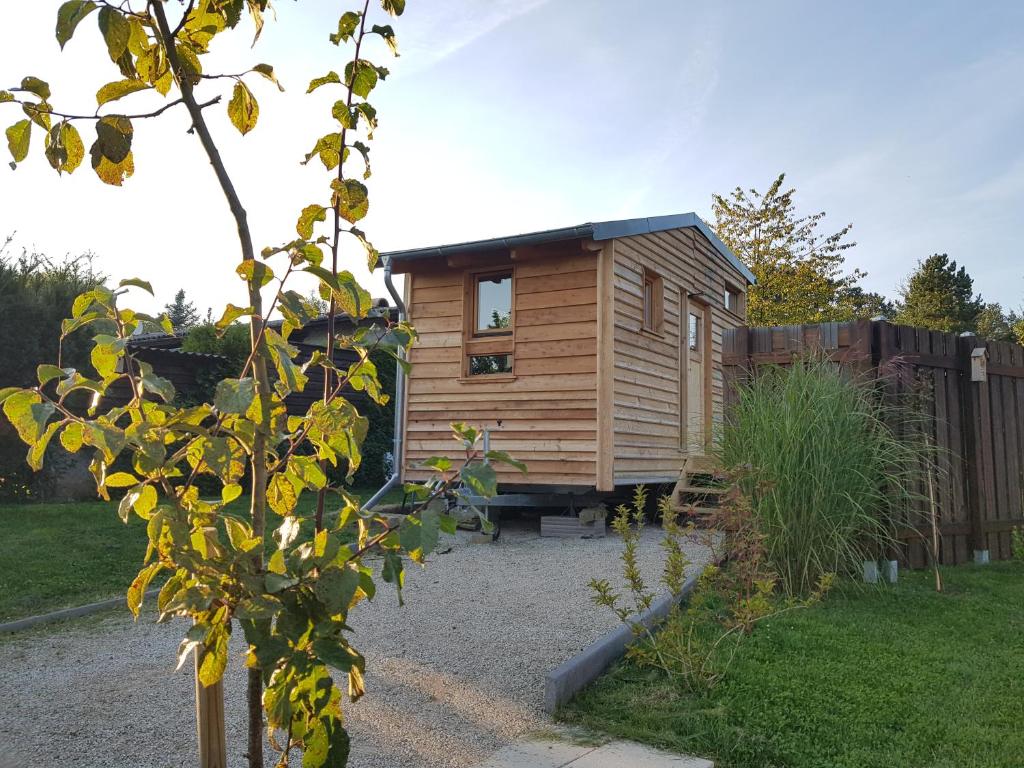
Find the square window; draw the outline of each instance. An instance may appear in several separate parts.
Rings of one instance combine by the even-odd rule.
[[[469,372],[470,376],[477,375],[512,373],[512,355],[504,354],[506,355],[472,355],[469,359]]]
[[[701,342],[702,318],[696,314],[690,312],[688,322],[688,345],[690,350],[695,351],[699,351]]]
[[[498,274],[483,275],[476,278],[475,299],[475,333],[485,335],[511,333],[512,305],[512,276],[510,271]]]
[[[724,291],[724,306],[726,310],[736,315],[742,316],[743,312],[743,304],[742,306],[743,295],[740,290],[731,285],[727,284]]]
[[[657,333],[661,333],[663,328],[663,297],[664,289],[662,277],[645,268],[643,272],[643,329]]]

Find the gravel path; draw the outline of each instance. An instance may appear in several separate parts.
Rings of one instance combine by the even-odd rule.
[[[375,602],[354,612],[350,622],[359,630],[354,642],[367,656],[367,696],[345,709],[353,741],[352,768],[467,768],[525,732],[545,727],[548,722],[540,709],[545,673],[615,626],[615,617],[590,603],[587,582],[596,575],[618,583],[618,537],[593,540],[540,539],[535,523],[505,527],[498,544],[470,546],[461,537],[441,544],[449,552],[434,555],[426,569],[413,568],[407,576],[404,608],[399,608],[393,591],[383,584]],[[181,622],[160,625],[109,614],[0,639],[0,766],[109,766],[113,768],[176,768],[194,765],[192,669],[173,673],[174,653],[183,631]],[[239,634],[225,680],[230,766],[244,765],[244,678],[240,659],[244,648]],[[657,580],[661,559],[657,530],[647,530],[641,550],[641,567],[651,584]],[[702,563],[708,552],[694,541],[690,558]]]

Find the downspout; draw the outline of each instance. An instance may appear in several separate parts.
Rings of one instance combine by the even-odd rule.
[[[402,477],[402,451],[404,432],[406,376],[403,366],[396,361],[394,432],[393,448],[394,472],[386,482],[363,506],[364,511],[376,506],[388,492],[401,483]],[[398,310],[398,318],[400,322],[407,319],[407,312],[405,304],[395,288],[392,279],[392,262],[388,256],[383,256],[385,284]],[[405,358],[405,350],[400,348],[398,352],[399,357]]]

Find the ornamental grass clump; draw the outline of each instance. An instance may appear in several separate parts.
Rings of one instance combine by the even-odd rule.
[[[905,507],[921,471],[920,449],[913,440],[898,438],[887,424],[906,423],[906,414],[896,412],[897,406],[886,405],[873,382],[857,379],[826,360],[804,359],[787,366],[763,369],[740,389],[738,401],[722,432],[720,450],[723,466],[735,474],[740,491],[747,497],[764,543],[766,560],[787,595],[804,595],[813,592],[825,574],[849,575],[858,572],[864,560],[877,560],[894,542],[894,521]]]

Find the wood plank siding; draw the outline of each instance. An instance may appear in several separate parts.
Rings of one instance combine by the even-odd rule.
[[[687,365],[695,353],[687,347],[687,307],[702,306],[701,346],[708,360],[696,381],[690,375],[690,406],[707,412],[706,424],[721,416],[723,397],[721,361],[723,331],[741,324],[744,318],[725,309],[726,286],[734,291],[735,308],[742,314],[746,281],[697,229],[687,227],[604,240],[575,239],[507,251],[439,256],[397,264],[406,275],[407,305],[420,338],[412,350],[403,466],[406,478],[419,481],[430,474],[417,466],[434,454],[458,458],[458,445],[450,438],[449,422],[462,421],[490,430],[493,448],[506,450],[529,465],[528,476],[500,468],[499,479],[504,484],[582,486],[604,491],[639,481],[675,481],[686,456],[705,453],[702,425],[695,452],[693,428],[681,433],[680,404],[687,402]],[[478,273],[506,275],[512,271],[511,331],[476,332],[473,304]],[[512,374],[468,375],[468,355],[504,355],[512,352]]]
[[[702,439],[699,448],[686,444],[682,415],[686,401],[687,311],[683,305],[700,309],[700,315],[711,320],[701,328],[700,344],[710,350],[703,379],[706,419],[713,424],[720,423],[723,410],[722,332],[742,324],[744,318],[725,309],[724,298],[727,285],[733,290],[745,294],[746,282],[742,275],[728,264],[700,232],[690,227],[615,239],[613,248],[614,314],[612,323],[614,368],[613,379],[614,484],[620,485],[646,481],[668,482],[676,480],[686,455],[706,453]],[[661,296],[663,318],[657,330],[644,328],[645,271],[657,274]]]
[[[528,476],[498,465],[499,481],[505,484],[595,486],[597,452],[597,253],[583,250],[578,239],[545,248],[543,255],[522,253],[485,256],[453,262],[441,259],[409,264],[405,280],[410,318],[420,337],[410,353],[412,368],[408,384],[407,424],[403,463],[407,480],[423,480],[431,473],[417,468],[424,459],[439,454],[459,459],[459,446],[451,437],[450,422],[461,421],[490,430],[492,449],[505,450],[529,465]],[[478,265],[499,269],[506,267],[513,271],[512,374],[466,376],[468,275]],[[489,354],[488,341],[472,340],[474,353]],[[504,354],[508,336],[497,350]]]

